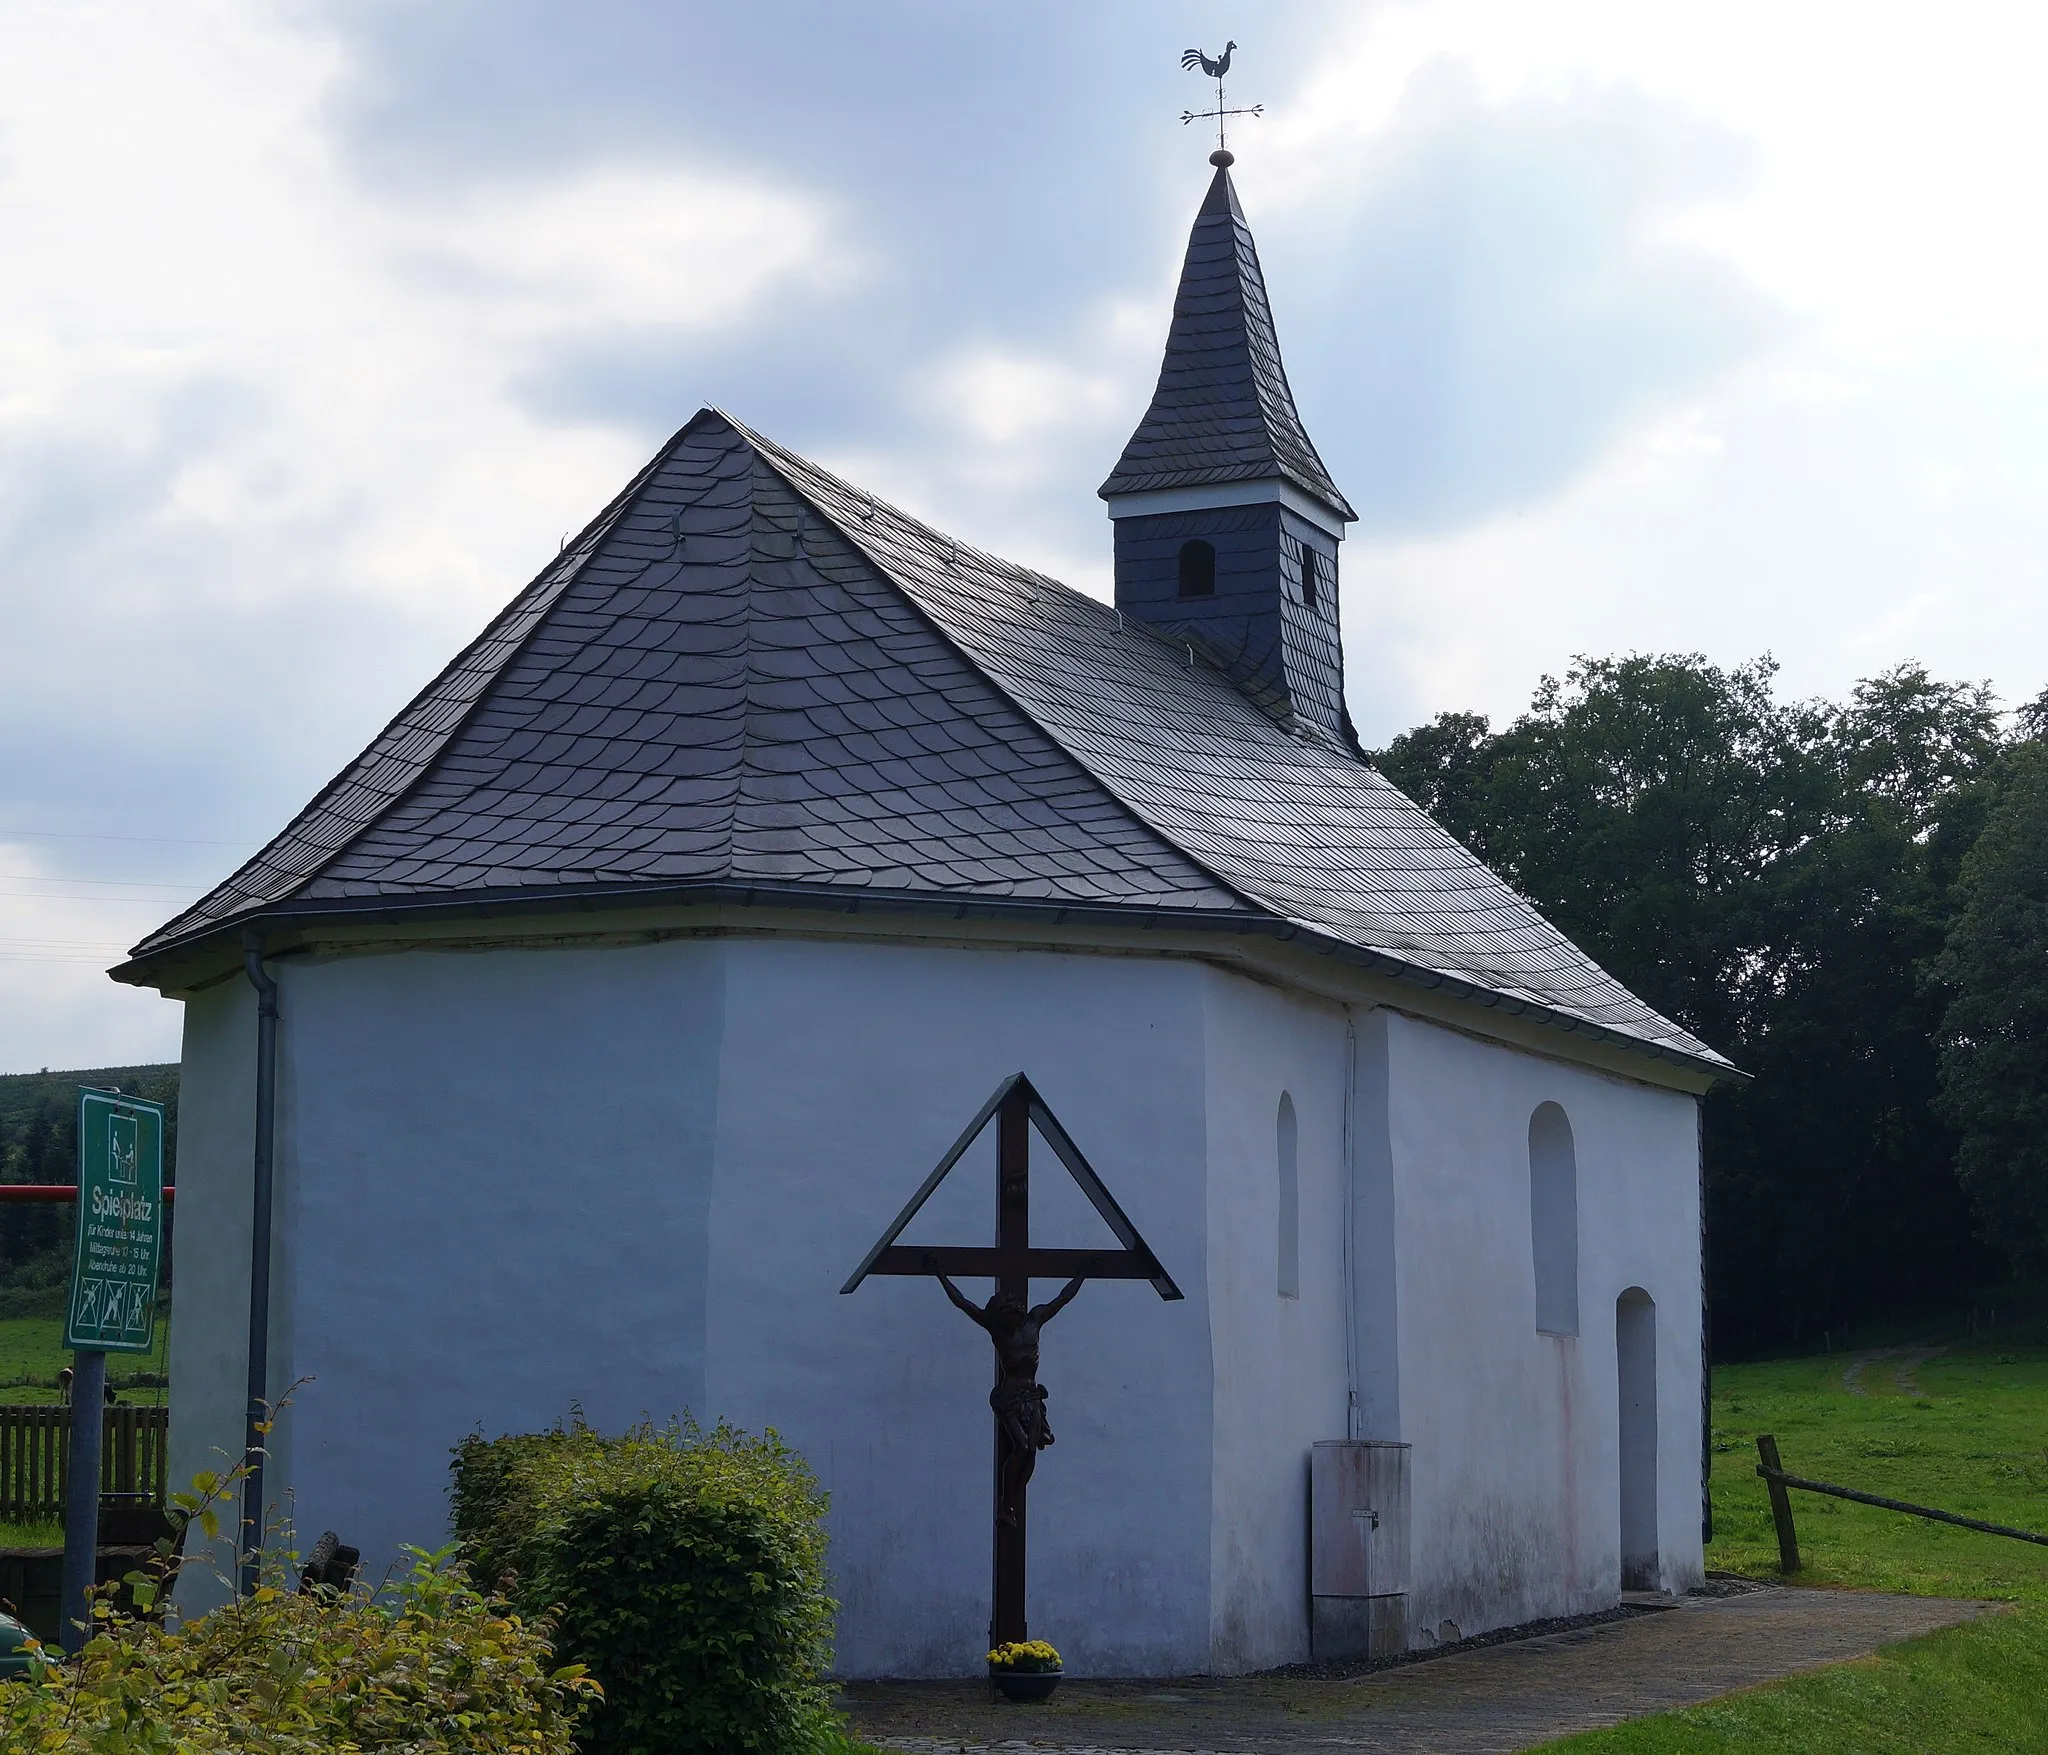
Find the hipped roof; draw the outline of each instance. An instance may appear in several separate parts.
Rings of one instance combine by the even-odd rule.
[[[573,899],[582,905],[734,896],[799,905],[954,906],[1293,937],[1389,973],[1717,1073],[1728,1064],[1600,969],[1405,796],[1347,749],[1290,735],[1189,649],[1046,577],[959,544],[711,409],[704,411],[269,845],[214,891],[138,945],[117,977],[146,983],[167,955],[252,922]]]

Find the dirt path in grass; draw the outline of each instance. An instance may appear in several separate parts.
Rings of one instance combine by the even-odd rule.
[[[1949,1350],[1946,1346],[1924,1346],[1908,1350],[1894,1368],[1894,1382],[1901,1394],[1917,1398],[1930,1399],[1918,1384],[1914,1374],[1919,1366]]]
[[[937,1755],[1285,1755],[1365,1749],[1401,1755],[1504,1755],[1558,1737],[1693,1703],[1798,1671],[1867,1655],[1878,1646],[1972,1618],[1990,1606],[1966,1601],[1803,1589],[1773,1588],[1724,1599],[1691,1599],[1674,1610],[1429,1659],[1343,1679],[1264,1677],[1131,1681],[1065,1679],[1052,1701],[1033,1707],[990,1702],[983,1683],[858,1683],[844,1691],[857,1734],[887,1749]]]
[[[1845,1368],[1841,1380],[1843,1388],[1853,1394],[1866,1397],[1869,1393],[1862,1382],[1863,1374],[1868,1366],[1890,1359],[1898,1360],[1892,1369],[1894,1385],[1900,1394],[1915,1397],[1925,1397],[1914,1375],[1920,1365],[1949,1350],[1945,1345],[1916,1344],[1911,1346],[1880,1349],[1859,1356]]]

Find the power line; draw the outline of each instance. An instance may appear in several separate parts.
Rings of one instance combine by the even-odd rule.
[[[195,888],[174,892],[172,896],[113,896],[51,891],[0,891],[0,901],[17,900],[55,900],[155,908],[178,905],[176,899],[181,896],[195,899],[204,892]]]
[[[104,953],[98,955],[40,954],[21,952],[0,951],[0,962],[15,962],[59,966],[103,967],[109,961],[125,958],[125,951]]]
[[[106,840],[137,843],[232,847],[254,847],[262,845],[260,841],[119,835],[83,832],[39,831],[22,829],[0,828],[0,841],[25,838],[44,838]]]
[[[0,883],[46,883],[85,884],[100,888],[118,888],[145,889],[183,893],[198,886],[191,883],[157,880],[98,880],[66,874],[14,874],[0,873]]]

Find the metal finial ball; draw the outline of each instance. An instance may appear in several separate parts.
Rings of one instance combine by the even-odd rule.
[[[1220,149],[1210,154],[1208,162],[1220,168],[1227,168],[1235,162],[1234,155],[1226,149]]]

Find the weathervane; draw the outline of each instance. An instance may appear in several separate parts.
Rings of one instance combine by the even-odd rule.
[[[1233,115],[1263,116],[1263,104],[1231,110],[1225,107],[1223,80],[1230,67],[1232,55],[1237,45],[1231,40],[1219,56],[1213,59],[1194,47],[1184,50],[1181,63],[1185,70],[1199,70],[1217,81],[1216,107],[1209,111],[1184,111],[1181,119],[1184,125],[1198,119],[1215,118],[1218,124],[1218,149],[1211,157],[1212,163],[1225,168],[1235,160],[1229,152],[1225,136],[1226,118]]]

